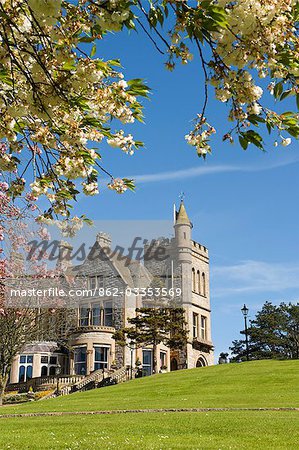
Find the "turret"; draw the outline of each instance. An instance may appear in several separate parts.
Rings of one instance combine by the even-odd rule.
[[[179,209],[176,213],[175,221],[174,225],[176,246],[178,251],[178,262],[182,263],[185,262],[191,264],[191,233],[192,225],[187,214],[183,200],[181,200]]]

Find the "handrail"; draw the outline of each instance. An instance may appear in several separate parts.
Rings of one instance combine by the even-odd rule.
[[[52,376],[36,377],[31,379],[24,382],[16,383],[12,383],[8,384],[6,390],[7,392],[16,390],[20,390],[29,391],[30,387],[34,388],[42,385],[49,384],[57,384],[57,376],[51,375]],[[85,378],[84,375],[64,375],[58,377],[59,384],[67,384],[71,385],[80,381]]]
[[[122,367],[115,371],[108,371],[103,373],[103,369],[99,369],[91,373],[90,375],[86,376],[82,379],[82,375],[80,380],[73,384],[67,384],[61,387],[58,393],[55,391],[42,399],[47,399],[55,397],[58,395],[61,396],[67,395],[84,390],[84,387],[86,390],[87,385],[93,382],[98,382],[97,384],[106,379],[114,380],[118,383],[123,382],[127,380],[127,371],[126,367]],[[79,376],[71,376],[68,378],[77,377]]]

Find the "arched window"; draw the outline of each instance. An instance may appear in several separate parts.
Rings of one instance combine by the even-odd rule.
[[[19,383],[22,382],[26,381],[25,380],[25,366],[23,365],[22,364],[19,368]]]
[[[201,283],[200,276],[200,272],[198,269],[197,274],[197,291],[200,295],[201,291]]]
[[[196,363],[196,364],[197,369],[199,367],[204,367],[208,365],[207,362],[203,356],[199,357]]]
[[[48,367],[46,366],[42,366],[41,369],[41,376],[47,376],[48,374]]]
[[[195,292],[196,292],[196,281],[195,274],[195,270],[196,269],[192,268],[192,291]]]
[[[174,371],[178,370],[178,363],[176,358],[172,358],[171,361],[171,371]]]
[[[206,281],[205,274],[203,271],[202,276],[202,294],[205,298],[206,294]]]
[[[56,370],[55,366],[50,366],[49,371],[49,375],[51,376],[55,376],[55,368]]]
[[[30,380],[32,377],[32,375],[33,369],[31,365],[28,365],[26,371],[26,381]]]

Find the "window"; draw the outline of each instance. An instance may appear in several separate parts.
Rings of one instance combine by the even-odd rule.
[[[91,278],[90,276],[90,284],[89,282],[90,289],[94,290],[95,288],[96,290],[97,285],[97,281],[96,276],[92,276]]]
[[[194,339],[198,337],[198,330],[199,322],[198,320],[199,318],[197,313],[193,313],[193,337]]]
[[[50,356],[50,364],[53,365],[57,365],[57,356]]]
[[[27,381],[31,379],[32,377],[33,369],[32,365],[28,365],[26,371],[26,379]]]
[[[152,373],[152,350],[143,350],[143,361],[142,365],[143,369],[143,375],[146,376],[151,375]]]
[[[40,358],[41,364],[41,376],[51,376],[55,375],[55,371],[57,366],[58,360],[58,356],[54,355],[41,355],[41,360]]]
[[[207,318],[205,316],[201,316],[201,338],[204,340],[208,339],[207,338]]]
[[[93,304],[92,307],[92,325],[93,325],[97,326],[101,324],[101,308],[100,304]]]
[[[90,305],[82,305],[79,310],[79,326],[108,326],[113,327],[113,306],[112,301],[108,301],[103,303],[93,303]]]
[[[50,366],[49,371],[49,375],[51,376],[55,376],[56,374],[56,367],[54,366]]]
[[[20,363],[24,363],[31,364],[33,363],[33,355],[20,355]]]
[[[23,365],[22,364],[19,368],[19,383],[24,382],[25,380],[25,366]]]
[[[112,327],[113,321],[113,317],[112,302],[106,302],[104,305],[104,325]]]
[[[98,275],[100,276],[97,276],[97,288],[104,288],[104,277],[102,275]]]
[[[19,382],[24,382],[29,380],[32,378],[33,368],[33,355],[20,355],[20,360],[19,358],[20,363],[19,372]]]
[[[192,291],[195,292],[196,290],[196,285],[195,274],[195,270],[196,269],[192,268]]]
[[[87,305],[83,305],[80,307],[79,314],[79,325],[82,326],[88,326],[89,324],[89,309]]]
[[[98,346],[94,347],[94,370],[108,368],[108,352],[109,348],[107,347],[103,347]]]
[[[197,274],[197,291],[200,295],[201,291],[201,286],[200,277],[201,279],[200,275],[200,271],[198,269]]]
[[[48,374],[48,367],[46,366],[42,366],[41,369],[41,374],[42,378],[43,376],[47,376]]]
[[[166,352],[162,351],[160,353],[160,365],[161,369],[165,369],[167,366],[166,355],[167,357]]]
[[[206,296],[206,281],[205,274],[203,271],[202,276],[202,295],[205,296]]]
[[[91,276],[89,282],[89,288],[93,290],[97,289],[104,288],[104,278],[102,275],[98,275],[96,276]]]
[[[75,374],[78,375],[85,375],[86,373],[86,368],[87,354],[86,347],[79,347],[74,349],[74,356],[75,370]],[[55,372],[55,368],[54,366],[54,370]]]

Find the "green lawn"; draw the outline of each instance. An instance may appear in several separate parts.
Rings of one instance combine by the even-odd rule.
[[[179,413],[125,414],[98,416],[37,417],[12,419],[1,419],[0,450],[55,450],[59,449],[63,450],[136,449],[144,450],[157,449],[223,449],[284,449],[297,450],[299,438],[298,429],[298,412],[247,412]]]
[[[105,415],[80,415],[33,417],[5,418],[0,419],[0,450],[56,450],[138,449],[142,450],[155,449],[213,449],[217,450],[236,449],[285,449],[294,450],[299,448],[299,411],[211,411],[207,412],[184,412],[132,413]],[[0,413],[44,412],[49,411],[88,411],[122,409],[215,407],[299,407],[299,361],[261,361],[238,364],[233,364],[162,374],[84,393],[79,393],[60,398],[15,406],[3,407]]]
[[[210,407],[299,407],[299,361],[258,361],[239,364],[231,364],[174,372],[131,381],[123,384],[71,395],[59,398],[3,408],[3,413],[18,412],[61,411],[87,411],[117,409],[171,408]]]

